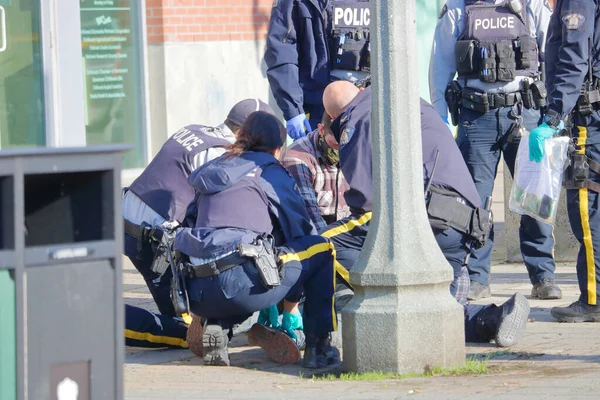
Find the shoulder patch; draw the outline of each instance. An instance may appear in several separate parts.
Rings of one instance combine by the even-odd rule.
[[[342,146],[347,144],[350,140],[353,134],[355,129],[353,128],[345,128],[340,137],[339,145]]]
[[[440,20],[447,12],[448,10],[447,4],[444,4],[444,5],[441,10],[439,17]]]
[[[586,17],[584,16],[582,11],[570,11],[562,15],[561,19],[566,29],[571,30],[580,30],[584,25],[586,21]]]

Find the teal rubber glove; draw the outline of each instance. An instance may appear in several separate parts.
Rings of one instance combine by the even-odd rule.
[[[282,320],[281,329],[285,331],[287,335],[291,337],[292,339],[296,339],[298,337],[294,331],[298,329],[303,330],[303,320],[301,314],[295,312],[294,314],[284,311]]]
[[[258,323],[264,326],[268,327],[279,328],[280,325],[278,319],[279,313],[276,304],[266,309],[260,311],[258,319]]]
[[[531,161],[540,162],[543,158],[545,150],[545,141],[550,138],[555,134],[559,132],[560,128],[555,130],[545,123],[542,123],[541,125],[531,131],[529,138],[529,157]]]

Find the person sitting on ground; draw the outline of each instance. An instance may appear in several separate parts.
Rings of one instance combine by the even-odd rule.
[[[325,90],[323,100],[326,110],[333,119],[331,129],[340,148],[340,165],[351,188],[344,195],[354,215],[331,225],[322,235],[331,239],[335,246],[339,261],[348,271],[355,264],[367,234],[371,217],[373,193],[372,186],[371,87],[361,92],[349,82],[332,82]],[[454,271],[454,277],[450,291],[465,308],[465,338],[467,342],[490,342],[493,338],[501,348],[515,345],[524,335],[530,308],[526,298],[520,292],[514,295],[501,306],[467,304],[468,282],[466,264],[471,245],[475,242],[476,233],[469,229],[472,225],[461,228],[450,217],[455,213],[449,212],[434,215],[428,201],[429,220],[437,242]],[[453,206],[473,211],[481,206],[481,201],[465,163],[452,137],[447,134],[447,127],[431,105],[421,99],[421,128],[423,157],[424,187],[450,199]],[[431,174],[436,163],[435,175]]]
[[[333,306],[335,250],[329,240],[317,235],[308,215],[302,199],[295,190],[295,182],[278,160],[286,135],[285,127],[274,116],[259,111],[249,115],[239,133],[235,144],[227,147],[227,153],[196,170],[189,178],[189,182],[197,192],[196,205],[198,212],[193,225],[180,231],[176,236],[174,247],[190,260],[180,264],[185,272],[190,312],[207,320],[203,332],[203,359],[207,365],[229,365],[227,330],[234,324],[247,318],[256,311],[267,309],[285,299],[285,309],[292,315],[302,294],[305,298],[303,321],[306,343],[304,366],[308,368],[319,368],[340,362],[339,351],[330,344],[330,332],[336,330],[336,317]],[[267,350],[270,357],[282,363],[296,363],[300,355],[298,347],[283,331],[265,329],[260,345]],[[190,329],[201,320],[195,318]]]
[[[325,124],[331,124],[326,113],[326,118],[319,124],[317,129],[302,138],[297,140],[285,150],[282,159],[282,163],[290,173],[298,185],[299,192],[304,200],[309,215],[315,226],[320,233],[327,225],[340,219],[347,217],[350,213],[342,194],[349,187],[339,167],[339,157],[338,148],[332,133],[329,129],[325,129]]]

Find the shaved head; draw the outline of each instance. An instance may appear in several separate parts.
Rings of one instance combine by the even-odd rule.
[[[323,104],[326,111],[332,118],[337,118],[347,107],[360,91],[355,85],[347,81],[342,81],[331,82],[325,89],[323,97]]]

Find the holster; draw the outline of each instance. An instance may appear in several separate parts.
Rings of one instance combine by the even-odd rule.
[[[450,114],[452,124],[456,126],[458,123],[459,115],[461,104],[461,87],[458,81],[451,81],[447,86],[445,93],[445,99],[447,103]]]
[[[249,257],[253,259],[255,264],[256,269],[261,279],[262,284],[265,288],[270,289],[279,286],[281,283],[279,266],[277,264],[277,260],[273,243],[273,237],[267,234],[263,234],[255,239],[255,240],[252,244],[242,243],[239,246],[239,254],[245,257]]]
[[[173,276],[171,281],[170,294],[171,301],[175,311],[179,315],[189,312],[189,300],[187,294],[185,283],[184,268],[184,263],[179,254],[172,258],[169,264],[173,272]]]
[[[175,237],[175,231],[162,226],[154,226],[150,232],[150,237],[152,240],[153,253],[154,257],[150,268],[153,272],[161,276],[168,270],[172,261],[170,256],[172,247]]]

